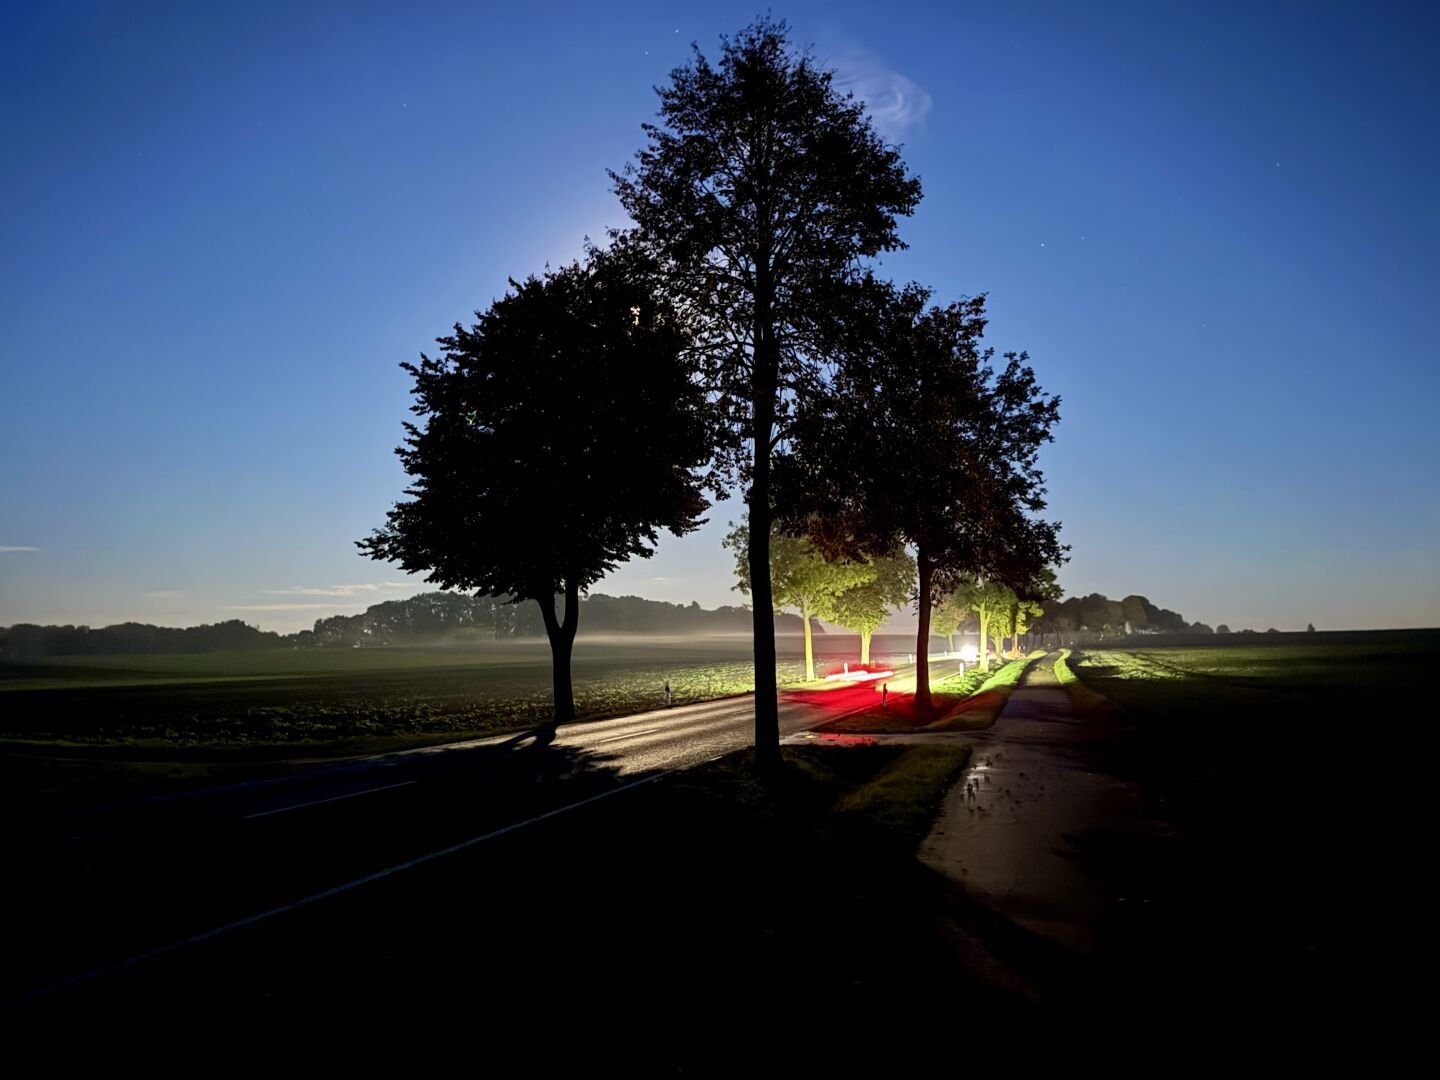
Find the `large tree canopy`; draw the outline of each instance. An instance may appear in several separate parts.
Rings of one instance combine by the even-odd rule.
[[[757,760],[765,767],[778,762],[778,726],[769,549],[772,513],[771,457],[785,435],[792,404],[813,393],[834,343],[832,330],[844,304],[845,284],[856,276],[861,259],[902,246],[895,231],[895,217],[910,214],[921,196],[918,181],[908,175],[896,150],[878,137],[859,102],[837,91],[830,72],[790,46],[786,24],[764,18],[725,41],[715,63],[699,52],[660,89],[659,123],[645,125],[647,144],[622,173],[613,174],[617,195],[635,223],[634,235],[663,265],[665,284],[699,337],[694,355],[726,428],[718,449],[732,476],[744,484],[753,536],[749,556],[754,610]]]
[[[412,482],[383,527],[358,544],[362,551],[446,587],[538,602],[553,647],[556,722],[573,718],[569,663],[581,593],[627,558],[652,554],[660,528],[680,535],[697,527],[706,506],[695,473],[710,457],[703,398],[682,358],[689,343],[680,319],[658,296],[651,265],[632,250],[590,251],[586,261],[516,283],[470,326],[439,339],[441,354],[402,367],[413,376],[416,423],[406,423],[406,438],[397,451]],[[565,597],[563,614],[556,611],[556,596]]]
[[[968,573],[979,573],[1025,590],[1047,565],[1062,559],[1056,526],[1033,516],[1046,505],[1037,454],[1058,419],[1058,400],[1041,393],[1025,354],[1007,353],[997,368],[993,349],[981,348],[985,322],[983,296],[931,308],[929,291],[914,285],[901,289],[873,279],[856,288],[841,332],[848,338],[830,390],[799,404],[793,430],[794,455],[784,463],[778,481],[795,515],[786,524],[808,531],[829,554],[893,550],[898,541],[915,548],[918,580],[917,703],[929,707],[928,650],[930,608]]]

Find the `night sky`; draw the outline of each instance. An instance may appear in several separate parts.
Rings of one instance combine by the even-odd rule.
[[[54,3],[7,7],[0,46],[0,623],[146,621],[176,625],[238,617],[282,631],[423,587],[356,554],[352,542],[379,524],[405,482],[392,452],[407,414],[409,380],[397,367],[522,276],[579,255],[583,238],[624,222],[604,171],[631,158],[669,69],[755,17],[756,5],[627,5]],[[1440,625],[1437,343],[1440,339],[1440,8],[1430,4],[794,3],[773,7],[863,98],[924,183],[925,198],[883,271],[934,285],[940,298],[989,292],[992,345],[1029,351],[1043,386],[1063,396],[1063,420],[1043,462],[1072,557],[1060,579],[1069,592],[1141,593],[1196,620],[1265,629]],[[710,527],[618,572],[598,589],[708,605],[740,602],[720,539],[740,506],[718,505]]]

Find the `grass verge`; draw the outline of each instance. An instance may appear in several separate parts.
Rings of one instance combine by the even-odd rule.
[[[893,693],[887,707],[875,706],[820,727],[818,731],[848,734],[909,734],[982,729],[992,726],[1013,689],[1033,660],[1028,657],[1010,662],[994,672],[978,670],[931,680],[933,708],[928,711],[917,708],[912,694]]]
[[[845,794],[836,802],[836,809],[842,813],[859,815],[877,827],[918,844],[927,832],[943,799],[953,782],[969,761],[972,748],[967,744],[944,743],[912,746],[868,781]]]
[[[1064,648],[1053,666],[1057,680],[1070,698],[1072,707],[1077,714],[1088,719],[1103,717],[1113,711],[1116,706],[1110,699],[1086,686],[1074,672],[1068,662],[1074,650]]]

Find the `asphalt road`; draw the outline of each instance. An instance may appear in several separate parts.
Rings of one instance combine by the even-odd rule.
[[[531,732],[348,760],[302,764],[284,775],[196,790],[159,794],[99,807],[74,808],[59,820],[7,828],[3,851],[14,883],[0,902],[6,926],[28,928],[23,940],[13,942],[0,995],[9,1004],[48,996],[198,940],[312,903],[527,827],[528,823],[575,811],[643,783],[753,745],[753,697],[749,695],[562,727],[548,745]],[[782,699],[779,712],[782,738],[874,702],[872,688],[855,688],[824,695],[826,703]]]

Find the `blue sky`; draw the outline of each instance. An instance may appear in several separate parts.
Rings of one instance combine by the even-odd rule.
[[[6,10],[0,65],[0,621],[190,623],[236,617],[281,630],[421,588],[392,569],[357,557],[351,542],[378,524],[404,484],[392,451],[408,406],[408,381],[397,365],[504,291],[506,280],[576,256],[583,237],[623,221],[604,172],[632,156],[668,70],[756,15],[751,5],[628,5],[55,3]],[[1072,556],[1060,579],[1071,592],[1140,593],[1193,619],[1261,628],[1440,625],[1437,369],[1440,215],[1440,16],[1432,5],[1124,3],[790,4],[773,9],[865,98],[924,183],[925,198],[884,271],[952,295],[989,292],[993,345],[1029,350],[1043,385],[1064,397],[1063,422],[1044,460]],[[600,589],[709,605],[739,601],[720,539],[735,502],[716,507],[712,525],[619,572]]]

